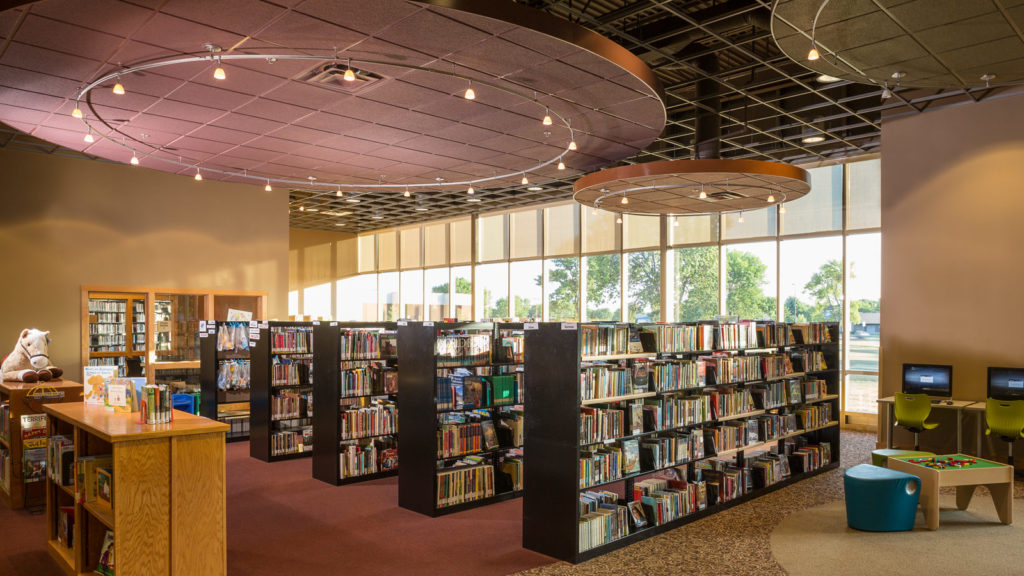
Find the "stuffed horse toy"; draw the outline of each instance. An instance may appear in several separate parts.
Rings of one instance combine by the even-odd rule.
[[[51,365],[48,355],[49,331],[44,332],[33,328],[23,330],[13,351],[3,359],[0,371],[3,381],[18,381],[29,383],[40,381],[48,381],[61,376],[63,372],[60,368]]]

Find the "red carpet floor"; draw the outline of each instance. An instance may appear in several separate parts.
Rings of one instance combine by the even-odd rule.
[[[398,477],[339,487],[331,486],[312,479],[309,458],[268,464],[249,458],[247,442],[227,444],[227,466],[228,574],[242,576],[399,574],[406,576],[422,574],[469,575],[503,575],[553,562],[550,558],[521,548],[521,500],[514,500],[438,518],[429,518],[397,507]],[[45,551],[45,527],[43,515],[0,508],[0,576],[63,576]]]

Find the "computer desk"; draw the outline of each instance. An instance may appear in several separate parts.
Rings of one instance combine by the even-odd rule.
[[[950,399],[931,404],[933,409],[951,409],[956,411],[956,422],[957,452],[962,454],[962,423],[964,411],[985,411],[985,403],[968,400],[958,400]],[[893,448],[893,430],[895,426],[894,406],[895,402],[894,395],[876,401],[884,406],[884,426],[887,431],[887,448]],[[982,416],[978,415],[976,456],[981,456],[983,431],[982,426]]]

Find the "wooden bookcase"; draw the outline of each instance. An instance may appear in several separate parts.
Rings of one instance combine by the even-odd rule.
[[[11,509],[17,509],[44,505],[47,499],[44,480],[26,483],[23,460],[24,442],[22,436],[22,416],[43,414],[41,407],[45,404],[68,402],[82,402],[83,384],[66,380],[56,380],[50,382],[29,384],[8,381],[0,382],[0,404],[7,404],[10,408],[4,411],[7,415],[7,421],[2,424],[7,433],[6,437],[0,432],[0,446],[7,454],[9,470],[9,484],[6,490],[0,478],[0,497]]]
[[[251,349],[239,350],[219,350],[220,331],[232,326],[237,326],[244,331],[247,337],[254,330],[258,330],[258,322],[249,322],[201,322],[199,331],[200,351],[200,416],[223,422],[229,425],[229,431],[226,436],[227,441],[247,440],[249,436],[251,385],[248,389],[220,390],[218,384],[219,371],[223,361],[250,362]]]
[[[828,370],[791,373],[784,377],[721,383],[741,389],[765,386],[771,382],[808,376],[827,382],[827,394],[806,403],[802,395],[795,402],[671,428],[648,429],[645,423],[644,432],[584,445],[581,436],[581,407],[623,408],[628,402],[678,395],[692,397],[713,391],[714,374],[709,368],[706,385],[658,393],[652,384],[648,391],[611,398],[584,400],[581,391],[581,371],[585,362],[615,362],[631,370],[637,358],[693,360],[712,351],[663,354],[648,342],[643,353],[631,350],[597,356],[583,356],[582,326],[575,323],[542,323],[526,331],[526,405],[526,453],[530,455],[530,465],[525,468],[525,484],[533,487],[524,496],[523,547],[569,562],[581,562],[708,515],[821,472],[837,467],[840,458],[839,413],[839,325],[827,324],[831,344],[797,344],[791,340],[770,345],[758,344],[741,349],[720,350],[736,357],[769,353],[800,356],[810,351],[823,352]],[[634,483],[684,466],[692,483],[698,462],[732,458],[732,465],[743,471],[745,464],[773,447],[785,453],[786,446],[805,441],[809,443],[828,442],[831,450],[831,462],[806,473],[793,466],[788,478],[745,491],[739,496],[657,525],[650,524],[612,541],[582,551],[580,544],[580,497],[582,492],[605,490],[617,492],[619,507],[634,499]],[[829,404],[832,420],[818,427],[796,430],[754,442],[741,442],[740,447],[686,460],[658,469],[641,465],[641,472],[581,487],[580,465],[584,447],[602,443],[622,446],[626,439],[723,426],[728,422],[772,414],[784,414],[811,404]]]
[[[344,370],[369,367],[372,362],[393,371],[397,364],[397,354],[369,356],[365,355],[356,359],[341,349],[341,337],[343,333],[376,332],[394,334],[397,327],[395,322],[328,322],[314,326],[314,397],[321,410],[314,411],[313,424],[313,435],[316,440],[313,450],[313,477],[332,485],[340,485],[397,475],[398,469],[381,470],[381,454],[377,455],[377,471],[354,476],[342,477],[341,457],[348,445],[357,444],[364,445],[371,442],[397,445],[398,433],[378,434],[346,439],[342,438],[340,407],[344,405],[355,408],[370,406],[374,400],[385,398],[389,401],[397,404],[398,393],[385,393],[382,382],[374,381],[370,394],[342,394],[341,379]]]
[[[523,446],[512,446],[505,441],[496,449],[461,454],[455,457],[443,458],[438,454],[440,419],[447,414],[470,412],[470,409],[438,409],[437,378],[440,371],[462,367],[472,370],[481,368],[502,373],[522,372],[522,363],[505,361],[494,356],[495,336],[502,330],[522,330],[523,324],[412,322],[398,322],[398,346],[401,355],[399,377],[401,397],[399,416],[399,430],[401,434],[401,464],[399,470],[399,506],[430,516],[438,516],[521,496],[524,491],[512,483],[502,481],[505,476],[499,467],[509,455],[509,450],[521,450]],[[438,476],[444,469],[451,470],[454,463],[468,456],[483,456],[487,466],[493,467],[494,495],[441,506],[438,502]],[[487,359],[459,366],[439,366],[435,352],[439,335],[458,331],[489,334],[492,353]],[[482,410],[489,413],[489,420],[496,421],[501,410],[513,408],[484,406]],[[528,381],[528,372],[522,378]]]
[[[301,400],[297,418],[275,419],[273,412],[274,397],[287,394],[298,394],[307,398],[312,393],[315,377],[312,367],[315,339],[312,328],[318,323],[302,322],[259,322],[258,338],[250,337],[251,386],[250,395],[250,456],[266,462],[308,457],[313,455],[312,437],[314,409],[307,401]],[[291,330],[309,331],[310,337],[308,351],[298,353],[276,350],[273,345],[275,334],[286,333]],[[292,362],[309,367],[299,370],[300,381],[289,385],[274,385],[274,362]],[[296,450],[291,452],[275,452],[274,447],[277,437],[286,436],[293,438]]]
[[[61,486],[46,479],[47,550],[67,574],[90,574],[95,570],[105,533],[113,531],[117,574],[121,576],[187,575],[191,574],[226,575],[226,509],[224,424],[176,410],[173,423],[154,425],[137,424],[139,413],[113,414],[102,407],[88,406],[83,403],[45,405],[50,435],[60,434],[73,438],[75,457],[110,454],[113,460],[113,490],[112,506],[99,501],[79,502],[74,488]],[[57,540],[58,514],[61,507],[74,509],[73,548],[68,548]]]

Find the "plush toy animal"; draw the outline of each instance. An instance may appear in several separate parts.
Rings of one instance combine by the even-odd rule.
[[[33,328],[23,330],[13,351],[5,357],[0,365],[0,372],[4,381],[19,381],[29,383],[40,381],[47,381],[62,376],[63,370],[50,364],[48,355],[49,331],[44,332]]]

